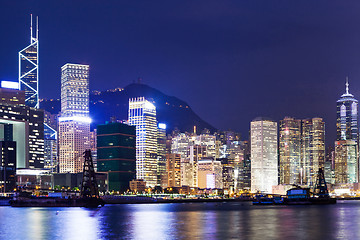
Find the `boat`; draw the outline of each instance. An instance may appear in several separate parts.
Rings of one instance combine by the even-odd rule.
[[[275,204],[274,199],[265,195],[257,195],[253,201],[253,205],[273,205]]]
[[[295,186],[297,187],[287,190],[286,198],[285,199],[284,204],[291,205],[305,205],[312,204],[310,200],[311,199],[310,194],[310,189],[308,188],[302,188],[299,186]]]
[[[285,199],[284,204],[289,205],[304,205],[319,204],[317,205],[324,204],[336,204],[336,199],[330,197],[324,175],[323,169],[319,167],[317,179],[314,189],[312,194],[310,191],[310,188],[303,188],[299,186],[295,185],[295,188],[289,189],[287,192],[287,196]]]

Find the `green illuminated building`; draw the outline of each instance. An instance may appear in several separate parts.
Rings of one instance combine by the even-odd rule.
[[[123,192],[129,189],[129,182],[136,177],[136,126],[131,126],[117,122],[110,123],[97,126],[97,160],[98,172],[103,172],[108,174],[108,191],[119,191]]]

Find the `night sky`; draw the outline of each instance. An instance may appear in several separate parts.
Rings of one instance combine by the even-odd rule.
[[[141,77],[143,82],[169,95],[175,96],[186,101],[200,117],[219,129],[240,131],[247,140],[250,121],[259,115],[279,120],[289,115],[299,118],[324,117],[326,124],[327,145],[335,140],[336,101],[345,90],[345,77],[349,76],[351,94],[360,99],[360,1],[268,1],[225,1],[183,1],[53,1],[16,1],[0,0],[0,28],[1,32],[0,79],[18,80],[18,52],[30,43],[30,12],[40,17],[40,98],[60,98],[60,67],[66,63],[90,64],[90,90],[105,90],[118,87],[123,87]]]

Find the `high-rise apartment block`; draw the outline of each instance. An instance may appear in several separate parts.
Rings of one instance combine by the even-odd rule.
[[[278,185],[278,156],[277,149],[278,151],[277,138],[277,122],[270,120],[262,118],[255,118],[251,123],[250,129],[251,139],[251,190],[255,192],[258,191],[269,193],[273,192],[272,191],[272,186]]]
[[[180,161],[181,159],[180,154],[179,154],[169,153],[171,154],[166,154],[166,165],[167,179],[167,183],[166,187],[181,187],[181,170],[180,166],[181,162]]]
[[[137,179],[143,179],[149,187],[155,187],[158,183],[158,170],[157,147],[157,143],[158,129],[156,117],[156,108],[153,103],[147,100],[143,97],[133,99],[129,99],[129,113],[128,118],[129,124],[136,127],[136,175]]]
[[[90,148],[90,126],[91,120],[89,117],[89,65],[71,64],[65,64],[61,69],[61,117],[58,118],[59,137],[59,172],[64,173],[68,172],[73,173],[81,172],[83,165],[83,154],[85,150]]]

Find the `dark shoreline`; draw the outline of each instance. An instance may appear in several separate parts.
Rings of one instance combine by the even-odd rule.
[[[150,197],[136,196],[113,196],[103,196],[102,198],[106,204],[151,204],[174,203],[209,203],[232,202],[251,202],[254,200],[250,198],[190,198],[170,199],[154,198]],[[360,197],[356,197],[352,198],[335,198],[339,201],[344,200],[360,200]],[[70,204],[66,206],[65,204],[60,204],[59,207],[79,207],[79,205],[73,204],[75,205]],[[10,206],[9,202],[1,201],[0,206]],[[19,207],[34,207],[30,204],[25,204],[22,206],[16,206]],[[43,207],[56,207],[56,204],[48,204],[48,206]],[[36,204],[33,204],[39,207],[43,206],[40,202]]]

